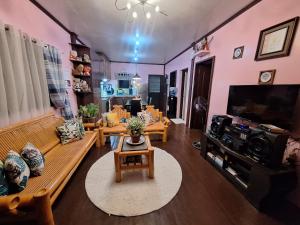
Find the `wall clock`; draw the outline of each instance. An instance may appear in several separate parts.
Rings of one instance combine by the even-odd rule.
[[[234,49],[233,55],[233,59],[237,59],[242,58],[244,49],[244,46],[240,46],[242,47],[238,47]]]
[[[261,71],[259,75],[259,79],[258,83],[261,84],[273,84],[274,79],[276,70],[268,70],[266,71]]]

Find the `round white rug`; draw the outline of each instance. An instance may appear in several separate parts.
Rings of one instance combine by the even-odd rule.
[[[86,178],[85,185],[86,191],[89,198],[97,207],[108,214],[123,216],[136,216],[145,214],[159,209],[171,201],[178,191],[180,187],[182,179],[182,173],[180,165],[175,158],[165,151],[155,147],[154,157],[154,179],[149,179],[147,173],[147,169],[141,170],[134,170],[122,172],[122,180],[119,184],[115,182],[114,156],[112,151],[106,154],[93,164],[88,173]]]

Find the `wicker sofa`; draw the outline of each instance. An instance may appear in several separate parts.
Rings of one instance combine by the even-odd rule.
[[[155,109],[153,105],[147,105],[145,110],[152,114],[153,119],[154,118],[158,118],[158,122],[156,122],[147,126],[146,126],[144,131],[150,135],[157,134],[162,135],[162,140],[163,142],[167,142],[167,130],[170,123],[169,119],[165,117],[163,117],[162,112],[161,112],[157,109]],[[98,123],[99,127],[100,144],[105,146],[106,137],[113,136],[120,136],[127,132],[126,127],[126,123],[121,123],[117,126],[111,127],[106,127],[102,126],[101,119]],[[114,112],[118,114],[119,118],[130,118],[130,113],[125,110],[121,105],[114,105],[113,108],[112,112]]]
[[[45,167],[42,176],[30,178],[25,189],[20,193],[8,196],[0,197],[0,224],[20,224],[26,221],[34,221],[29,224],[50,225],[55,225],[51,207],[54,202],[72,175],[75,171],[86,154],[95,143],[99,146],[99,141],[98,132],[92,131],[87,131],[83,139],[78,141],[63,145],[61,144],[59,139],[56,134],[56,127],[63,122],[63,118],[55,116],[54,114],[45,114],[43,116],[20,123],[0,130],[0,159],[4,160],[8,151],[11,149],[20,152],[26,143],[30,142],[40,149],[45,157]]]

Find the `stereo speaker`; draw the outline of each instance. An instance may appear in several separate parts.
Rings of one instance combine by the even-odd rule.
[[[210,128],[210,134],[217,138],[221,138],[224,133],[225,127],[231,125],[233,119],[225,115],[214,115],[212,119],[212,122]]]
[[[258,129],[252,129],[252,131],[247,140],[248,142],[248,146],[247,150],[248,154],[254,158],[265,164],[270,167],[277,167],[281,165],[288,138],[288,134],[278,134],[272,133]]]

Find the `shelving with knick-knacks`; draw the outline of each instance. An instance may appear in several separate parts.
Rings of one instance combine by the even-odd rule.
[[[77,97],[77,104],[80,105],[85,105],[93,102],[92,71],[90,55],[90,48],[84,45],[79,44],[75,43],[70,43],[72,49],[70,52],[70,61],[72,62],[73,66],[72,72],[73,78],[73,90]]]

